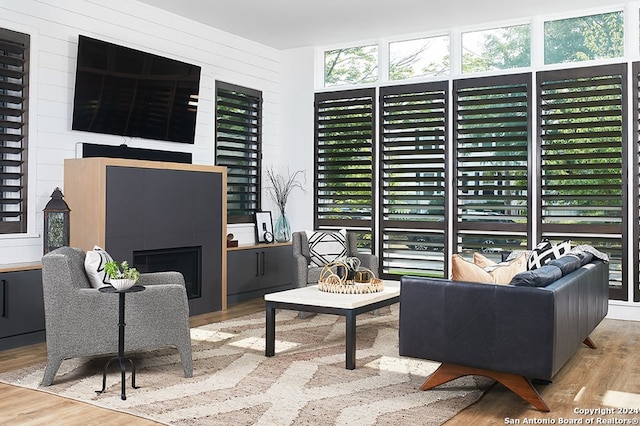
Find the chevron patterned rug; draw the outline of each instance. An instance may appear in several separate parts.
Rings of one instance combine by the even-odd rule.
[[[2,382],[47,392],[171,425],[398,425],[406,424],[440,425],[477,400],[493,381],[479,377],[461,378],[424,393],[418,389],[439,364],[398,356],[398,304],[380,315],[362,314],[357,319],[357,357],[355,370],[345,370],[344,318],[332,315],[317,315],[300,320],[293,311],[278,311],[276,318],[276,356],[264,357],[264,314],[256,314],[192,329],[194,376],[186,380],[183,375],[176,350],[167,350],[130,354],[136,365],[136,389],[131,388],[131,378],[127,382],[127,401],[120,400],[120,383],[118,367],[108,373],[106,391],[99,395],[94,392],[102,386],[102,368],[108,358],[65,360],[51,387],[39,388],[45,365],[40,365],[0,374]]]

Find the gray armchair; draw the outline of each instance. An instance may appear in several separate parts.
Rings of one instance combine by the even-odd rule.
[[[112,354],[118,351],[118,295],[101,293],[90,285],[84,269],[85,254],[82,250],[63,246],[42,257],[42,273],[46,331],[47,363],[42,382],[42,386],[50,386],[63,360],[71,358]],[[125,352],[168,347],[176,347],[179,352],[185,377],[192,377],[192,354],[189,323],[188,304],[183,275],[178,272],[161,272],[141,274],[138,284],[146,287],[145,291],[126,294],[125,324]]]
[[[310,266],[310,262],[309,243],[305,232],[294,232],[292,235],[292,248],[295,265],[294,278],[294,284],[298,287],[302,287],[317,284],[323,267]],[[346,232],[347,248],[347,256],[358,257],[361,262],[361,266],[370,270],[375,273],[378,278],[379,275],[378,264],[378,260],[377,256],[371,254],[359,252],[357,248],[357,241],[355,233]]]

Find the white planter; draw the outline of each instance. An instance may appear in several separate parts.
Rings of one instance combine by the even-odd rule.
[[[111,279],[110,282],[111,284],[115,289],[120,291],[129,289],[130,288],[136,284],[136,281],[135,281],[131,279]]]

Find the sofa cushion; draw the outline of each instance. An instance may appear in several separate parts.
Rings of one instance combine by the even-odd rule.
[[[571,254],[567,254],[556,259],[549,261],[548,265],[556,266],[560,268],[563,276],[564,276],[576,270],[582,266],[581,259],[577,256]]]
[[[533,270],[529,270],[516,274],[509,284],[515,286],[538,287],[544,287],[554,282],[562,277],[562,272],[560,268],[556,266],[547,264]]]
[[[552,260],[560,257],[566,253],[571,249],[571,240],[566,240],[556,245],[554,245],[546,239],[535,247],[528,259],[527,270],[533,270],[542,267]]]
[[[341,230],[337,232],[325,231],[306,231],[309,246],[310,262],[310,266],[316,266],[320,267],[335,261],[339,258],[347,256],[346,230]]]
[[[111,285],[110,284],[110,280],[104,268],[105,264],[113,260],[111,256],[104,250],[100,247],[96,245],[91,251],[87,251],[84,263],[85,271],[90,283],[93,288],[99,288]]]

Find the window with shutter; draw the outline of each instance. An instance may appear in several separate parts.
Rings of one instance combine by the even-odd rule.
[[[381,228],[381,264],[383,273],[391,275],[415,274],[445,277],[446,185],[446,164],[448,97],[448,82],[437,82],[412,85],[384,87],[380,89],[380,136],[381,140],[380,161],[381,194],[380,198],[382,219]]]
[[[626,172],[622,162],[626,155],[627,138],[625,129],[626,115],[626,64],[542,72],[538,73],[538,104],[540,129],[539,142],[540,191],[541,213],[539,232],[540,236],[558,240],[571,239],[574,244],[584,243],[589,244],[608,254],[610,258],[610,281],[611,297],[626,299],[626,274],[622,273],[624,262],[623,255],[626,251],[622,230],[626,228],[627,215]]]
[[[249,223],[254,221],[254,213],[261,210],[261,172],[262,154],[261,150],[262,130],[262,92],[222,82],[216,82],[216,165],[227,167],[227,223]]]
[[[314,181],[315,203],[315,227],[319,229],[334,228],[344,228],[357,231],[361,248],[371,250],[374,212],[373,203],[374,198],[373,149],[375,141],[375,89],[360,89],[351,91],[316,93],[315,98],[315,174]]]
[[[28,106],[29,35],[15,32],[0,28],[0,151],[1,155],[0,164],[0,234],[17,233],[25,233],[27,228],[26,209],[27,192],[26,181],[26,153],[28,137],[28,128],[27,124]]]
[[[454,81],[454,113],[455,187],[457,216],[454,225],[457,248],[452,252],[462,252],[466,250],[481,251],[499,261],[501,252],[525,248],[529,229],[530,199],[528,172],[529,149],[531,137],[531,74],[517,74],[505,76],[460,80]]]

